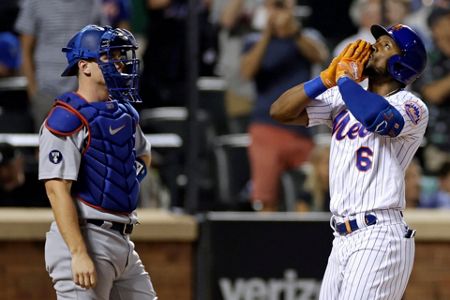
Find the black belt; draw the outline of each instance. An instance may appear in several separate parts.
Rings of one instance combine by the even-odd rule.
[[[110,221],[107,221],[95,219],[86,219],[85,221],[88,223],[93,224],[99,226],[101,226],[106,223],[106,224],[110,224],[112,225],[109,227],[107,228],[115,230],[124,235],[132,233],[134,226],[133,224],[128,224]]]

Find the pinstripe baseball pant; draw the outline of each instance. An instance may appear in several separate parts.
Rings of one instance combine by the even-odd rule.
[[[400,300],[406,288],[409,277],[412,271],[415,247],[413,238],[405,235],[408,229],[399,211],[387,210],[376,212],[378,220],[377,224],[365,227],[346,235],[341,235],[335,232],[335,237],[322,284],[320,295],[320,300],[348,300],[352,299],[379,300],[383,299],[390,300]]]

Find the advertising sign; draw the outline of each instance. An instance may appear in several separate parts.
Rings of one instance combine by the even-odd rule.
[[[292,300],[317,299],[321,282],[326,266],[331,247],[333,235],[329,223],[330,214],[324,213],[310,213],[306,214],[290,213],[271,213],[267,214],[253,213],[208,213],[200,221],[200,240],[198,246],[196,266],[197,273],[196,288],[196,299],[201,300]]]

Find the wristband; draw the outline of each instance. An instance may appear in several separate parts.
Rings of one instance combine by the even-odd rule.
[[[321,94],[327,90],[327,88],[322,81],[321,77],[317,76],[316,78],[311,79],[311,80],[304,83],[304,90],[306,94],[310,99],[314,99]]]

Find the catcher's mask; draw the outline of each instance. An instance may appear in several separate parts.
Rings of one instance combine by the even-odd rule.
[[[98,63],[103,75],[110,95],[113,99],[134,102],[140,102],[142,101],[138,93],[139,65],[139,61],[136,57],[135,51],[138,47],[134,36],[127,30],[118,28],[114,29],[109,26],[88,25],[72,37],[66,46],[61,50],[66,53],[68,65],[61,76],[72,76],[77,75],[77,64],[80,59],[89,60],[94,60]],[[116,67],[119,63],[122,67],[120,72]]]
[[[377,39],[381,36],[384,35],[390,36],[396,43],[401,50],[401,54],[392,56],[388,61],[387,65],[389,74],[396,80],[406,85],[410,84],[421,75],[425,68],[427,60],[427,56],[424,44],[418,34],[408,26],[401,24],[397,24],[386,29],[380,25],[371,25],[371,34]]]

